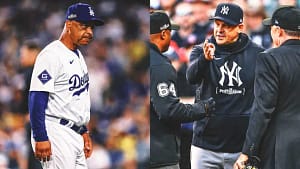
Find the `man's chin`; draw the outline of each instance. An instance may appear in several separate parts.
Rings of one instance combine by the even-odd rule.
[[[90,43],[90,40],[85,40],[87,41],[83,40],[78,43],[81,45],[86,45]]]
[[[225,39],[216,39],[216,43],[219,45],[223,45],[227,43],[226,42]]]

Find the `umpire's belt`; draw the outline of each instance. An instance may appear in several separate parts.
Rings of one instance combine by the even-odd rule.
[[[50,121],[56,122],[67,127],[68,127],[77,133],[81,135],[85,133],[87,130],[86,126],[84,125],[79,126],[77,125],[72,121],[65,119],[50,115],[46,115],[46,119]]]

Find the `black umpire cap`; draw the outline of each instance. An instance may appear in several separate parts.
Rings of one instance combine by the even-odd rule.
[[[214,17],[210,18],[210,20],[220,20],[224,22],[229,25],[234,26],[239,24],[243,22],[243,11],[238,5],[231,3],[221,3],[217,6]]]
[[[171,22],[168,16],[165,12],[161,11],[156,11],[150,14],[150,34],[153,34],[161,32],[163,30],[169,29],[170,30],[177,30],[179,29],[179,25],[173,24],[171,24]]]
[[[297,8],[293,6],[281,6],[274,12],[271,18],[268,18],[263,21],[263,24],[267,26],[275,25],[278,26],[283,29],[294,31],[300,31],[300,9]]]

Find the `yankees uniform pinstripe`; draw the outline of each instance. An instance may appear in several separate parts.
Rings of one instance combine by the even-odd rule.
[[[34,68],[31,82],[30,91],[42,91],[49,92],[48,104],[45,110],[46,120],[45,119],[47,133],[53,150],[53,160],[51,164],[55,163],[56,167],[61,168],[73,168],[76,163],[82,162],[81,166],[86,166],[85,156],[82,148],[83,146],[82,136],[75,132],[69,127],[73,124],[79,126],[86,125],[90,118],[90,107],[89,84],[89,79],[87,67],[83,57],[79,50],[73,51],[69,49],[60,41],[56,40],[44,48],[38,56]],[[67,153],[74,153],[79,154],[80,158],[78,159],[61,159],[61,157],[69,157]],[[58,123],[60,119],[67,119],[70,123],[65,126]],[[56,159],[56,154],[60,153],[65,154]],[[73,145],[76,148],[68,148]],[[78,152],[73,152],[74,150]]]

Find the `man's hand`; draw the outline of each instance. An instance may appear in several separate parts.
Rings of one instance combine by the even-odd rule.
[[[35,155],[36,159],[40,160],[38,161],[42,161],[44,162],[49,161],[52,154],[51,145],[50,141],[39,141],[41,142],[36,142],[35,145]]]
[[[90,136],[88,132],[87,132],[83,134],[82,135],[84,142],[84,149],[85,157],[88,158],[91,156],[92,152],[92,142]]]
[[[234,164],[233,169],[244,169],[246,166],[246,164],[248,160],[248,156],[244,154],[241,154]]]
[[[216,103],[212,97],[208,98],[210,99],[205,100],[201,100],[199,94],[201,93],[197,92],[198,90],[199,92],[198,88],[196,92],[196,98],[195,102],[198,107],[199,105],[199,110],[201,110],[203,119],[205,117],[209,117],[214,116],[215,106]]]
[[[216,103],[212,97],[208,98],[210,99],[204,100],[203,100],[205,111],[207,115],[207,116],[211,116],[214,111],[215,111],[215,105]]]
[[[214,44],[208,42],[208,40],[205,40],[203,47],[204,55],[206,60],[210,61],[214,59],[215,48]]]

